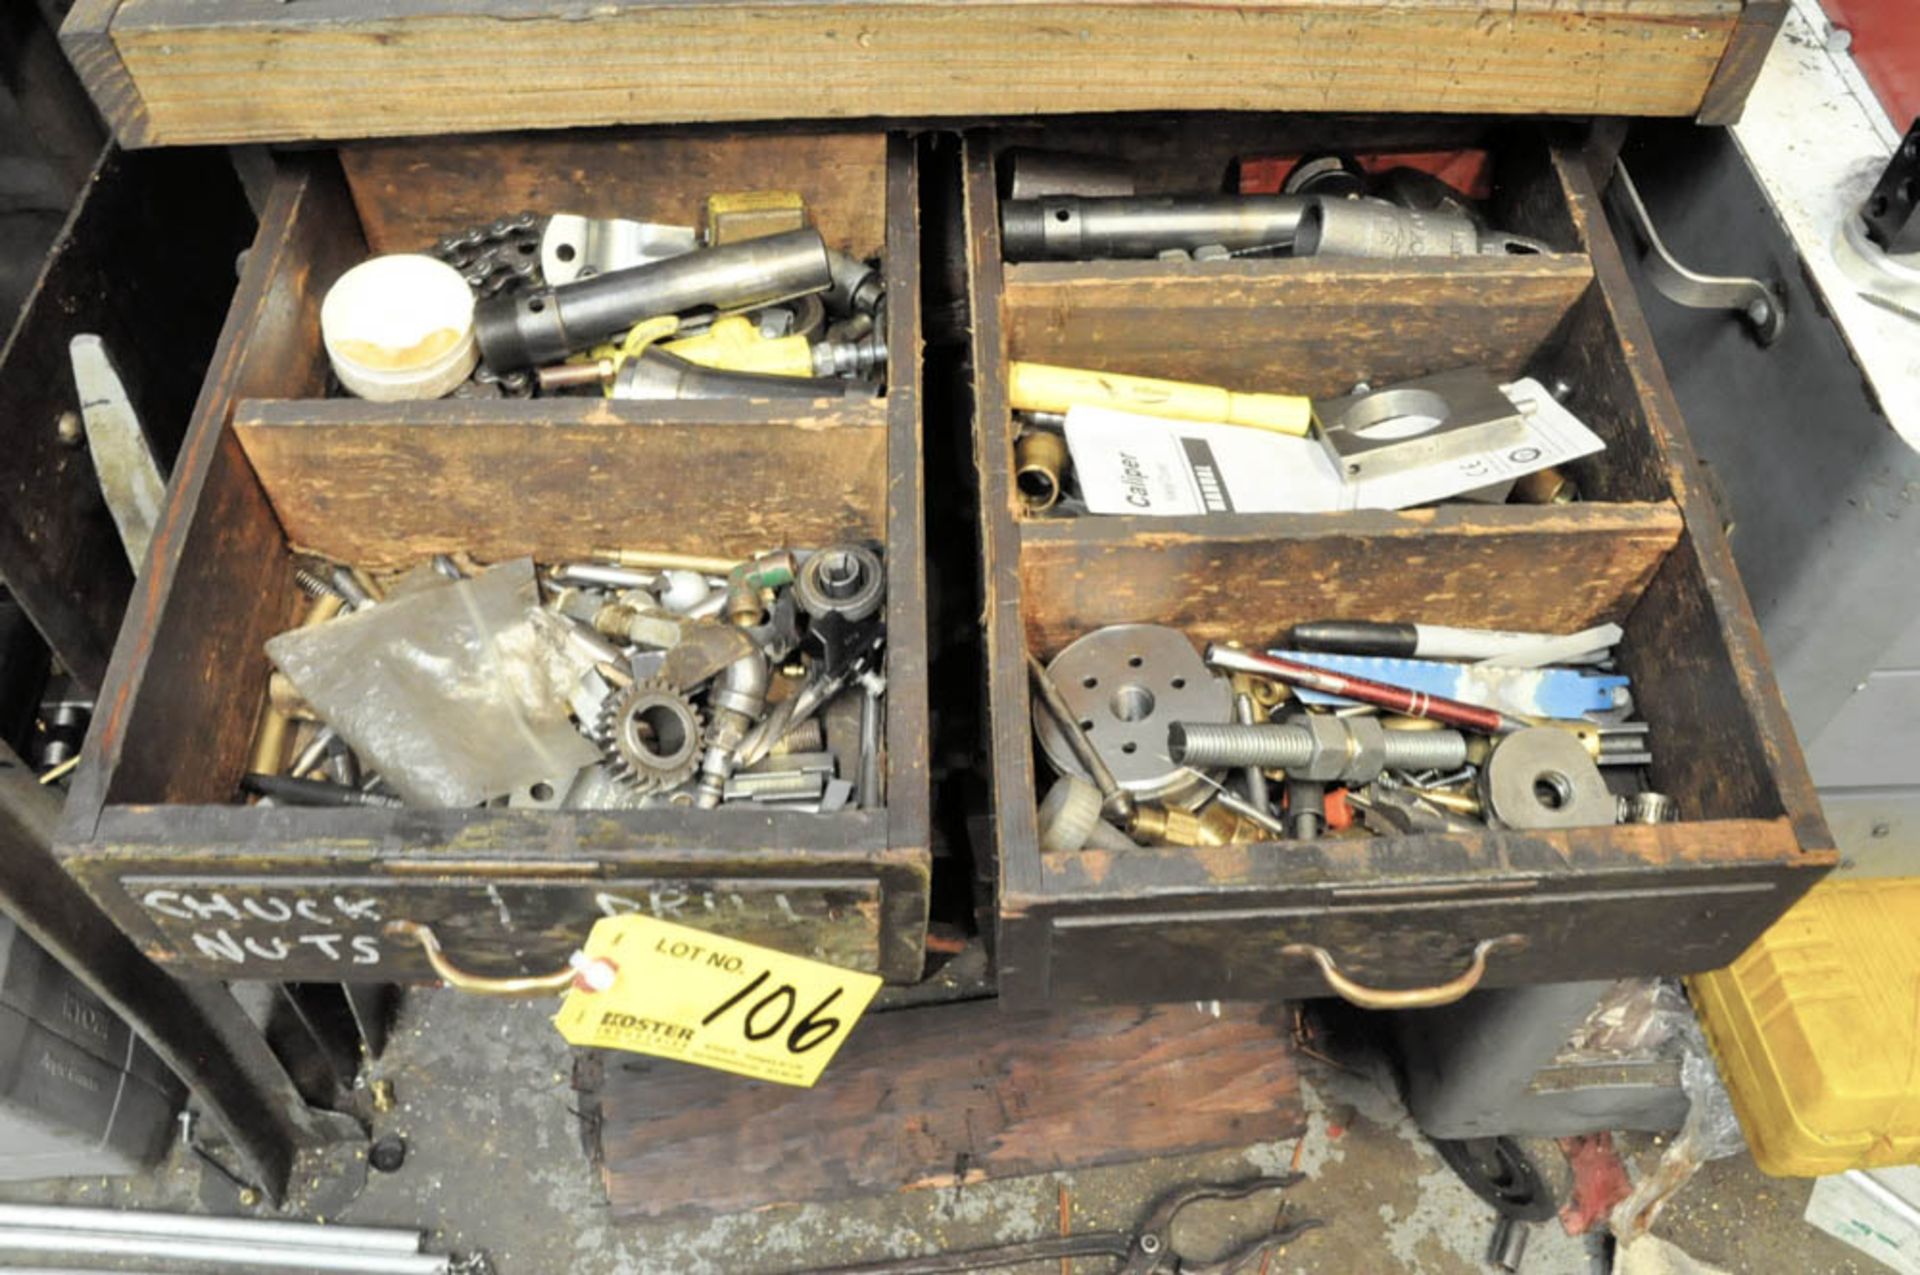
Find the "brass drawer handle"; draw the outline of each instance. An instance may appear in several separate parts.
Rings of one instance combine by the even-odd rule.
[[[521,996],[563,991],[572,985],[578,972],[570,966],[549,974],[512,977],[489,977],[468,973],[452,963],[432,929],[426,925],[404,920],[393,920],[385,926],[386,933],[397,938],[411,938],[419,943],[436,975],[447,985],[461,991],[480,995]]]
[[[1495,950],[1523,948],[1527,941],[1522,934],[1508,934],[1481,941],[1476,945],[1468,968],[1455,978],[1430,987],[1399,990],[1374,989],[1361,984],[1341,972],[1331,954],[1319,945],[1301,943],[1289,944],[1282,949],[1282,956],[1308,956],[1318,964],[1327,982],[1337,994],[1356,1006],[1378,1010],[1429,1008],[1451,1004],[1474,990],[1485,974],[1489,957]]]

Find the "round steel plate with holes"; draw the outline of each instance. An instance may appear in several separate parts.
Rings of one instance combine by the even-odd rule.
[[[1508,735],[1497,743],[1482,774],[1483,800],[1491,817],[1506,826],[1516,828],[1566,828],[1611,825],[1618,820],[1617,802],[1585,748],[1572,733],[1553,726],[1527,728]]]
[[[1178,801],[1210,790],[1188,770],[1171,762],[1167,747],[1167,724],[1178,721],[1224,723],[1233,720],[1229,682],[1212,674],[1192,642],[1179,629],[1149,625],[1113,625],[1088,633],[1062,650],[1049,665],[1049,673],[1095,749],[1124,788],[1140,799]],[[1043,710],[1036,714],[1038,742],[1057,772],[1091,779],[1079,764],[1060,729]]]

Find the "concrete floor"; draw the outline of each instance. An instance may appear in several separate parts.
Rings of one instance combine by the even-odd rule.
[[[781,1207],[746,1215],[614,1227],[579,1142],[569,1051],[545,1022],[552,1006],[543,1002],[491,1003],[428,991],[408,999],[390,1049],[373,1074],[394,1084],[397,1104],[377,1120],[376,1134],[400,1133],[411,1151],[398,1173],[373,1174],[366,1190],[337,1221],[424,1228],[432,1251],[487,1250],[501,1275],[755,1275],[1057,1234],[1063,1192],[1074,1231],[1127,1228],[1159,1193],[1174,1185],[1302,1169],[1310,1178],[1287,1193],[1289,1216],[1325,1219],[1268,1264],[1267,1275],[1463,1275],[1491,1270],[1482,1259],[1495,1216],[1438,1161],[1391,1092],[1382,1067],[1360,1055],[1356,1072],[1303,1061],[1308,1129],[1303,1139],[1224,1152],[949,1189],[934,1188],[828,1206]],[[1882,1269],[1799,1220],[1810,1183],[1765,1179],[1744,1156],[1710,1165],[1663,1215],[1656,1231],[1698,1259],[1737,1273],[1836,1275]],[[158,1174],[127,1182],[79,1181],[7,1188],[5,1197],[185,1208],[227,1192],[191,1158],[180,1154]],[[1209,1259],[1272,1224],[1278,1194],[1193,1212],[1176,1240],[1190,1258]],[[1551,1224],[1534,1229],[1522,1269],[1530,1275],[1583,1275],[1591,1269],[1585,1245]],[[1657,1140],[1641,1137],[1627,1143],[1636,1163],[1659,1154]],[[1057,1261],[1016,1268],[1016,1275],[1060,1275]],[[1077,1263],[1076,1275],[1109,1271],[1111,1262]]]

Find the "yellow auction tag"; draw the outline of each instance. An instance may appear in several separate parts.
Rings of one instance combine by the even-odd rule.
[[[628,914],[598,920],[577,963],[580,973],[553,1022],[572,1045],[618,1049],[669,1058],[765,1080],[800,1086],[813,1086],[879,988],[883,979],[641,915]]]

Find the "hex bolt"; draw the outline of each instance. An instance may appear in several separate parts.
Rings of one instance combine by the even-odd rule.
[[[1311,715],[1283,724],[1253,724],[1175,723],[1169,726],[1169,755],[1177,762],[1198,768],[1254,766],[1287,771],[1291,777],[1319,782],[1366,783],[1385,770],[1455,770],[1466,761],[1466,738],[1455,730],[1389,731],[1372,719]]]

